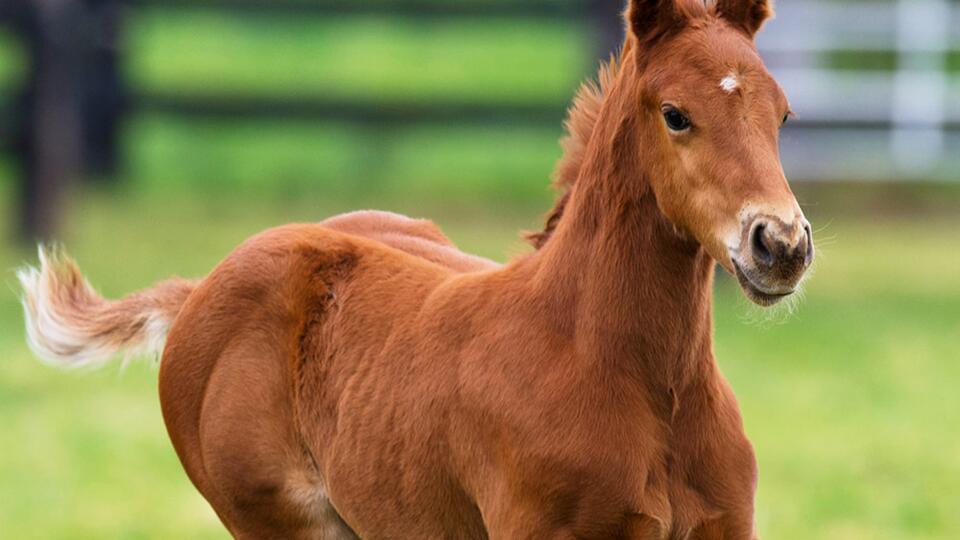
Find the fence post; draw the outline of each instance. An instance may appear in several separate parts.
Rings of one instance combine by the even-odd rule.
[[[30,73],[21,100],[21,115],[16,145],[21,169],[21,239],[28,241],[52,238],[56,230],[64,189],[80,169],[80,124],[77,85],[77,72],[80,68],[77,56],[76,24],[80,5],[74,0],[24,0],[18,27],[25,43],[30,62]]]
[[[596,45],[598,58],[605,61],[624,43],[624,25],[622,14],[625,9],[626,5],[623,1],[611,0],[589,0],[588,6],[591,29],[593,33],[593,41]]]
[[[85,33],[82,37],[83,71],[80,82],[83,170],[86,178],[103,182],[115,180],[118,166],[120,123],[127,107],[126,89],[120,72],[122,68],[120,60],[123,9],[119,0],[83,0]]]
[[[897,23],[898,66],[895,78],[892,117],[894,124],[891,140],[893,154],[900,172],[915,178],[930,173],[940,163],[945,147],[944,121],[946,116],[947,95],[946,54],[949,48],[951,6],[947,0],[898,0]]]

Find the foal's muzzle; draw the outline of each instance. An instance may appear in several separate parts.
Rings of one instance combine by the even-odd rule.
[[[765,306],[773,305],[794,292],[813,261],[814,253],[812,234],[809,222],[800,216],[788,224],[777,217],[765,215],[757,215],[745,226],[739,248],[731,257],[739,283],[749,298],[757,304]]]

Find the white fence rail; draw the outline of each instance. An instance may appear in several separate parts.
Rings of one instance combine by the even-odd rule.
[[[960,180],[960,72],[956,64],[960,64],[960,1],[942,0],[855,1],[843,2],[823,0],[782,0],[777,5],[778,17],[767,25],[757,40],[769,66],[786,91],[800,120],[784,132],[783,143],[784,166],[792,177],[800,179],[900,180],[905,179]],[[888,54],[896,60],[894,70],[861,70],[854,64],[835,67],[839,51],[877,55]],[[954,73],[949,73],[949,55],[954,54]]]

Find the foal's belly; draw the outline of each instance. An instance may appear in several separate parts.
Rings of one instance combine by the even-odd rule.
[[[441,433],[434,421],[427,419],[440,417],[421,411],[399,410],[399,406],[381,402],[379,407],[365,407],[356,416],[339,415],[339,430],[325,450],[322,465],[330,499],[340,514],[361,538],[421,539],[426,538],[487,538],[480,512],[461,487],[448,466],[449,456],[444,453]]]
[[[435,473],[438,469],[434,464],[421,464],[417,467],[381,473],[379,464],[359,460],[352,456],[337,453],[329,457],[327,481],[330,499],[339,513],[360,538],[423,539],[487,539],[482,518],[478,510],[452,480]]]
[[[475,504],[463,489],[452,467],[444,424],[450,405],[448,389],[454,385],[444,380],[443,367],[433,366],[431,377],[417,376],[417,361],[404,358],[399,350],[392,354],[389,346],[384,354],[376,359],[350,358],[345,354],[329,361],[339,364],[328,367],[327,391],[315,398],[327,406],[311,408],[312,434],[308,439],[323,475],[328,495],[336,510],[361,538],[421,539],[428,538],[486,538],[482,518]],[[338,365],[353,366],[339,370]],[[432,381],[428,388],[423,381]]]

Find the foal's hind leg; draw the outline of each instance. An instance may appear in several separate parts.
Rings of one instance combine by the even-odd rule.
[[[180,355],[187,347],[175,345],[165,357],[161,377],[161,396],[172,439],[191,478],[236,538],[263,539],[275,538],[336,540],[357,538],[340,518],[327,497],[323,481],[297,437],[293,422],[287,361],[278,340],[255,331],[238,340],[215,358],[205,385],[196,382],[197,367],[204,359]],[[174,396],[182,396],[190,387],[203,394],[199,400],[171,401]],[[198,410],[179,411],[180,403],[200,402]],[[181,419],[196,418],[196,427],[186,426]]]

